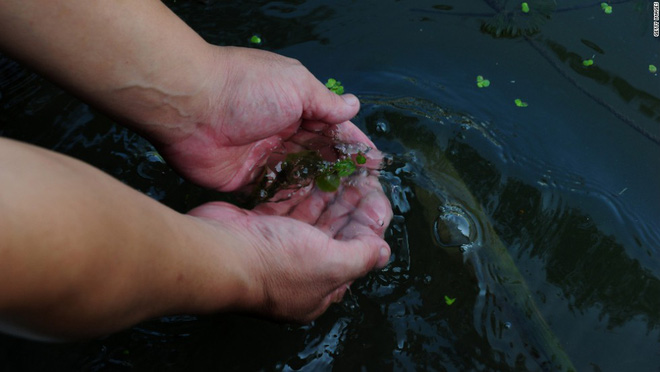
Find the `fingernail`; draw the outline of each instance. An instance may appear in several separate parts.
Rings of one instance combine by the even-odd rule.
[[[352,106],[357,105],[359,102],[358,98],[355,96],[351,94],[346,94],[341,96],[341,98],[348,104]]]
[[[390,250],[388,246],[382,246],[379,253],[380,255],[378,263],[378,267],[381,268],[385,267],[389,261],[390,257]]]

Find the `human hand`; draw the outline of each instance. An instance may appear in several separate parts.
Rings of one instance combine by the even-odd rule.
[[[383,267],[389,259],[390,251],[382,236],[392,216],[391,208],[377,179],[380,159],[375,147],[362,131],[348,121],[359,111],[359,103],[354,96],[341,97],[331,92],[296,61],[267,52],[238,48],[223,48],[218,64],[218,71],[225,80],[206,93],[212,102],[191,132],[158,141],[160,153],[183,175],[201,185],[225,191],[243,189],[264,173],[265,165],[271,169],[289,154],[305,150],[317,151],[323,159],[332,162],[343,156],[355,157],[355,149],[363,150],[369,161],[334,193],[320,191],[313,182],[282,189],[267,203],[258,204],[251,212],[223,203],[207,203],[188,213],[201,218],[220,229],[229,228],[242,242],[239,257],[249,283],[239,302],[243,310],[281,319],[306,322],[320,316],[332,302],[340,301],[351,282],[373,269]],[[354,147],[338,151],[337,145]]]
[[[392,218],[392,210],[374,171],[362,169],[342,184],[336,192],[323,192],[312,184],[298,190],[290,197],[280,201],[260,204],[251,211],[244,210],[230,204],[215,202],[202,205],[188,213],[224,229],[230,229],[230,235],[243,242],[237,250],[240,264],[245,270],[244,278],[249,282],[238,301],[239,309],[279,319],[306,322],[313,320],[324,312],[331,303],[340,301],[351,283],[371,270],[384,267],[389,260],[390,249],[381,236]]]
[[[233,191],[252,181],[261,171],[269,156],[274,152],[281,151],[301,126],[311,126],[318,130],[325,128],[327,133],[333,132],[335,142],[363,143],[371,144],[364,134],[348,121],[359,111],[359,102],[354,95],[338,96],[330,91],[296,60],[261,50],[219,46],[216,50],[216,70],[207,78],[208,84],[200,90],[198,101],[204,102],[190,118],[194,123],[171,130],[165,127],[154,126],[147,135],[156,142],[160,152],[174,168],[187,178],[203,186],[224,191]]]

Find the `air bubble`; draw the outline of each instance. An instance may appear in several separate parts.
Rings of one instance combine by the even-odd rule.
[[[380,133],[387,133],[389,130],[389,125],[385,122],[384,122],[381,121],[376,123],[376,131]]]
[[[441,246],[448,247],[463,247],[475,241],[476,236],[476,230],[475,225],[471,217],[461,208],[457,206],[449,206],[441,208],[441,213],[436,220],[434,226],[436,240]]]

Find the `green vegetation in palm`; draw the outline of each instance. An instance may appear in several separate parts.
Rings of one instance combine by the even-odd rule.
[[[326,192],[334,192],[339,188],[342,179],[352,175],[358,168],[358,164],[366,164],[366,158],[363,153],[358,153],[355,161],[349,156],[342,157],[334,162],[324,160],[318,151],[309,150],[288,154],[283,161],[279,162],[274,168],[266,168],[252,193],[253,202],[261,202],[269,200],[282,190],[290,189],[295,190],[308,185],[313,181],[320,190]]]

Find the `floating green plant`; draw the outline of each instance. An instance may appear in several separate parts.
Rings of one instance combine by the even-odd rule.
[[[329,78],[325,85],[326,87],[335,93],[341,96],[344,92],[344,88],[341,84],[341,82],[335,79],[331,78]]]
[[[611,6],[607,3],[606,2],[602,2],[601,5],[602,10],[607,14],[611,14],[612,12],[612,6]]]
[[[515,105],[519,107],[528,107],[528,103],[525,102],[518,98],[517,97],[514,101]]]
[[[649,72],[652,73],[656,73],[657,71],[657,67],[655,65],[651,64],[650,64],[648,68]]]
[[[359,152],[356,157],[356,163],[361,165],[366,163],[366,157],[360,152]]]
[[[479,75],[476,78],[476,83],[479,88],[485,88],[489,86],[490,85],[490,81],[486,79],[483,78],[483,76]]]
[[[254,34],[249,40],[250,43],[253,44],[258,45],[262,43],[262,40],[259,35]]]
[[[456,298],[450,298],[450,297],[446,295],[445,294],[444,299],[447,305],[451,305],[455,302]]]
[[[593,59],[586,59],[588,60],[583,60],[582,62],[583,66],[588,67],[594,64]]]
[[[523,2],[521,5],[521,11],[524,13],[529,13],[530,9],[528,4],[527,2]]]

